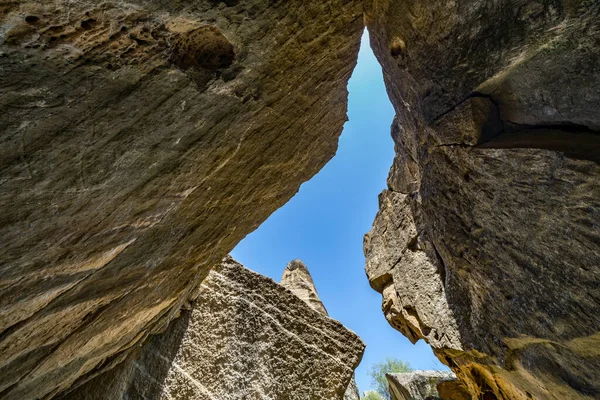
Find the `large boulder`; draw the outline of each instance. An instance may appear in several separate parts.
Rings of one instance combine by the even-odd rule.
[[[271,399],[286,400],[313,399],[342,400],[354,370],[361,360],[364,345],[356,335],[337,322],[311,309],[306,303],[270,279],[249,270],[228,257],[220,266],[212,270],[201,286],[195,302],[161,334],[153,337],[130,359],[65,396],[62,400],[189,400],[237,400],[242,399],[265,400]]]
[[[455,375],[451,372],[444,371],[424,370],[416,371],[404,373],[389,373],[385,375],[389,385],[389,392],[391,396],[391,400],[436,400],[440,398],[438,392],[437,385],[442,381],[455,379]]]
[[[397,152],[388,180],[388,188],[380,197],[380,209],[370,233],[365,237],[366,270],[373,288],[383,293],[383,310],[389,322],[413,341],[423,339],[430,343],[439,359],[450,366],[476,399],[587,399],[600,397],[600,302],[596,291],[600,282],[600,112],[600,4],[594,0],[502,0],[496,1],[386,0],[369,2],[366,18],[373,48],[382,65],[387,89],[397,114],[391,128]]]
[[[207,274],[243,238],[286,201],[334,155],[346,115],[347,83],[355,64],[363,28],[361,1],[343,0],[275,1],[149,0],[107,1],[85,0],[21,1],[0,3],[0,299],[0,398],[17,400],[48,397],[70,386],[79,377],[96,372],[121,360],[147,336],[164,328]]]

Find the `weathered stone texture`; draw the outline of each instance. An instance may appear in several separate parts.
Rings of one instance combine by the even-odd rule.
[[[62,400],[135,400],[192,400],[266,400],[270,399],[285,400],[342,400],[346,388],[362,356],[364,346],[358,337],[339,323],[315,311],[289,291],[270,279],[248,270],[229,257],[207,277],[201,286],[196,303],[170,324],[166,332],[151,338],[134,357],[65,396]]]
[[[438,383],[436,388],[438,393],[438,397],[442,400],[472,400],[472,396],[470,395],[464,384],[457,379],[450,379],[446,380],[443,380]]]
[[[443,362],[450,366],[474,397],[489,399],[588,399],[600,397],[600,301],[597,290],[600,280],[600,131],[600,5],[597,1],[523,0],[479,1],[402,0],[370,2],[366,17],[374,50],[383,67],[387,88],[397,114],[392,126],[396,156],[372,231],[366,236],[367,273],[373,287],[384,294],[383,308],[388,320],[412,340],[426,339]]]
[[[389,373],[385,375],[389,385],[391,400],[428,400],[439,399],[439,395],[437,390],[437,386],[441,381],[454,379],[455,375],[451,372],[422,370],[405,373]],[[449,398],[442,400],[451,400]]]
[[[313,309],[324,315],[328,316],[328,313],[318,295],[315,285],[308,269],[301,260],[297,259],[289,262],[285,269],[280,282],[281,285],[289,290],[306,303]],[[344,395],[344,400],[360,400],[359,391],[353,375]]]
[[[333,156],[346,114],[347,82],[354,67],[363,26],[361,2],[344,0],[291,2],[256,0],[242,2],[137,0],[125,1],[66,0],[36,1],[1,1],[0,6],[0,310],[0,397],[8,399],[43,398],[66,388],[79,377],[118,361],[148,334],[163,329],[205,276],[235,245],[288,199]]]
[[[319,297],[311,275],[305,264],[301,260],[297,259],[289,262],[285,269],[281,279],[280,284],[294,293],[298,297],[304,301],[313,309],[324,315],[328,315],[327,311]]]
[[[355,379],[355,377],[353,376],[344,394],[343,400],[360,400],[360,393],[357,385]]]

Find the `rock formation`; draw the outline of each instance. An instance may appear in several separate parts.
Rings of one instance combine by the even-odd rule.
[[[345,117],[348,79],[356,61],[364,14],[397,116],[392,127],[397,153],[372,231],[366,238],[367,272],[373,288],[383,293],[386,318],[412,340],[426,339],[474,396],[490,399],[587,399],[600,397],[600,300],[596,292],[600,279],[600,42],[600,5],[597,0],[364,0],[310,0],[299,2],[268,0],[153,0],[101,1],[86,0],[6,1],[0,3],[0,390],[0,399],[48,398],[121,362],[150,335],[165,329],[214,266],[243,238],[289,198],[333,156]]]
[[[265,0],[235,1],[194,0],[190,1],[134,0],[120,1],[72,0],[24,1],[2,1],[0,14],[0,271],[0,398],[21,400],[48,397],[70,386],[77,378],[119,362],[149,334],[165,328],[207,273],[243,238],[286,201],[333,156],[346,114],[347,82],[355,64],[363,26],[362,5],[359,1],[338,0],[290,2]]]
[[[297,259],[289,262],[284,271],[280,283],[284,287],[290,290],[298,297],[304,301],[313,309],[324,315],[329,315],[325,307],[319,297],[311,275],[305,264],[301,260]]]
[[[592,0],[501,0],[497,1],[385,0],[369,2],[366,17],[373,49],[383,68],[387,89],[397,114],[392,126],[396,155],[373,228],[365,238],[366,270],[373,288],[383,294],[383,310],[389,322],[413,341],[423,339],[432,345],[438,358],[451,367],[475,399],[587,399],[600,398],[600,301],[597,288],[600,282],[600,68],[600,3]]]
[[[448,380],[443,380],[438,383],[436,388],[438,395],[441,400],[472,400],[472,396],[470,394],[467,390],[464,384],[457,379],[452,379]]]
[[[358,387],[356,383],[354,375],[353,376],[344,394],[343,400],[360,400],[360,396]]]
[[[96,378],[67,395],[61,400],[123,400],[127,399],[154,400],[225,400],[256,399],[299,400],[306,399],[341,400],[353,372],[360,361],[364,346],[358,337],[339,323],[313,310],[297,297],[270,279],[249,270],[228,257],[220,266],[212,270],[199,289],[197,301],[177,319],[172,322],[164,333],[153,337],[131,358],[114,369]]]
[[[306,303],[313,309],[328,317],[327,311],[319,297],[311,275],[305,264],[301,260],[297,259],[289,262],[285,269],[280,282],[281,285],[289,290]],[[356,383],[353,376],[344,395],[344,400],[360,400],[360,394]]]
[[[391,400],[433,400],[437,399],[448,400],[460,400],[452,397],[441,398],[438,393],[437,386],[439,382],[456,379],[454,373],[443,371],[414,371],[406,373],[389,373],[385,375],[389,385]]]

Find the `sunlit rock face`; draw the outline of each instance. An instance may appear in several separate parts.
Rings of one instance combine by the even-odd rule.
[[[301,260],[297,259],[289,262],[284,271],[280,283],[282,286],[288,289],[305,302],[313,309],[324,315],[328,315],[327,311],[319,297],[311,275],[305,264]]]
[[[523,0],[479,1],[402,0],[369,2],[366,18],[374,51],[382,65],[387,88],[397,114],[391,129],[397,152],[388,180],[389,189],[380,195],[380,209],[370,233],[365,237],[366,270],[373,288],[383,293],[383,310],[389,322],[412,340],[424,339],[431,344],[437,356],[453,370],[476,399],[588,399],[600,397],[600,301],[597,289],[600,283],[600,112],[600,5],[597,1]]]
[[[341,324],[314,310],[288,290],[270,279],[249,270],[228,257],[221,265],[212,270],[201,286],[196,301],[168,326],[165,332],[151,338],[129,359],[115,368],[83,385],[65,396],[60,400],[229,400],[252,399],[258,400],[281,399],[297,400],[306,399],[341,400],[364,351],[364,345],[358,337]]]
[[[134,0],[128,1],[54,0],[2,2],[0,8],[0,272],[0,398],[27,399],[50,397],[83,376],[118,362],[149,334],[165,327],[206,274],[248,233],[285,202],[333,156],[346,114],[347,82],[355,64],[363,25],[362,3],[346,0],[287,2],[282,1]]]
[[[289,290],[306,303],[313,309],[324,315],[328,316],[328,313],[319,297],[311,275],[305,264],[301,260],[297,259],[289,262],[285,269],[280,282],[281,285]],[[353,376],[344,395],[344,400],[360,400],[360,394],[356,383]]]
[[[388,383],[391,400],[463,400],[457,397],[441,397],[437,388],[438,384],[443,381],[451,381],[455,380],[455,376],[452,372],[429,370],[420,370],[406,373],[390,373],[386,374],[386,379]]]

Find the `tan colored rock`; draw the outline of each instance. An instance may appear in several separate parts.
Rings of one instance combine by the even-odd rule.
[[[311,275],[305,264],[301,260],[297,259],[289,262],[284,271],[281,279],[280,284],[294,293],[298,297],[308,304],[311,308],[319,312],[324,315],[328,315],[327,311],[319,297]]]
[[[286,2],[252,1],[68,0],[22,1],[0,3],[0,244],[0,398],[17,400],[50,397],[88,373],[94,374],[124,357],[148,335],[165,328],[205,276],[237,243],[284,203],[333,156],[346,115],[347,83],[355,64],[362,30],[362,4],[357,1],[320,1]]]
[[[600,71],[596,67],[600,58],[600,7],[596,1],[496,1],[386,0],[368,3],[366,18],[374,51],[383,67],[386,85],[397,115],[391,129],[397,152],[388,180],[389,189],[380,196],[380,211],[365,241],[368,274],[372,286],[383,294],[383,309],[389,322],[413,340],[428,340],[440,360],[450,366],[475,399],[590,399],[600,397],[600,356],[599,352],[600,306],[596,293],[600,280],[600,162],[600,112]]]
[[[471,400],[472,396],[468,392],[466,388],[459,380],[455,379],[448,380],[444,380],[440,381],[437,385],[437,390],[440,400]]]
[[[200,288],[196,303],[170,324],[164,333],[150,338],[135,355],[112,370],[92,380],[64,397],[63,400],[109,400],[141,399],[148,400],[237,400],[241,399],[256,400],[278,399],[301,400],[323,399],[341,400],[354,370],[362,356],[364,345],[357,336],[337,322],[313,310],[297,297],[270,279],[248,270],[229,257],[217,268],[211,272]]]
[[[413,216],[409,197],[402,193],[386,190],[379,195],[380,208],[371,231],[364,238],[364,248],[367,261],[366,270],[372,287],[383,294],[382,311],[390,324],[401,332],[413,343],[423,338],[434,347],[462,350],[460,337],[455,319],[447,302],[443,277],[440,272],[436,253],[423,236],[418,235]]]
[[[327,311],[319,297],[314,283],[309,271],[305,264],[301,260],[297,259],[289,262],[284,271],[280,284],[289,290],[306,303],[313,309],[324,315],[328,316]],[[357,385],[353,376],[344,395],[344,400],[360,400],[360,395]]]

